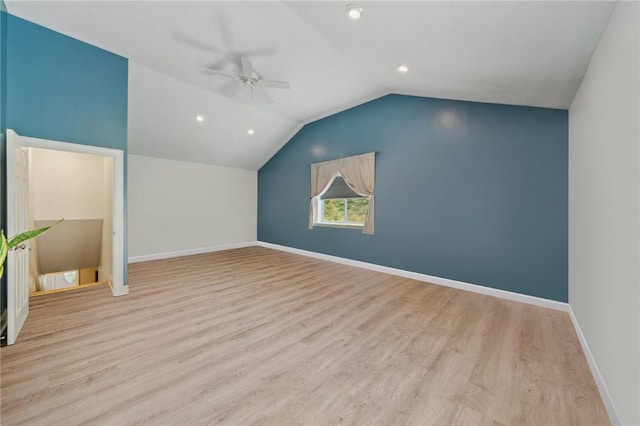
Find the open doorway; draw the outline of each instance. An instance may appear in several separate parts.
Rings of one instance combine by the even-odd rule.
[[[113,158],[106,156],[29,147],[28,151],[29,171],[29,228],[38,228],[54,224],[58,219],[65,218],[62,222],[32,242],[29,269],[29,292],[31,297],[56,292],[67,291],[100,284],[107,285],[113,281],[112,263],[113,205]]]
[[[106,262],[99,265],[103,274],[111,276],[110,288],[114,296],[126,295],[129,291],[125,278],[124,249],[124,152],[120,150],[18,136],[13,130],[7,130],[7,235],[16,235],[29,229],[31,203],[29,189],[29,150],[36,148],[61,152],[87,154],[94,156],[109,157],[112,166],[101,170],[108,175],[103,177],[102,182],[107,186],[110,176],[111,198],[111,228],[102,226],[101,252],[103,244],[111,244],[111,262]],[[31,256],[33,240],[29,240],[10,251],[7,260],[7,344],[13,344],[28,315]],[[108,257],[109,252],[103,256]]]

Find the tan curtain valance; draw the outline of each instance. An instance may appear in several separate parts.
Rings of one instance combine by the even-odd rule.
[[[312,229],[314,224],[315,208],[314,198],[320,195],[330,184],[338,173],[342,176],[346,184],[355,192],[361,196],[370,198],[369,206],[365,220],[363,229],[363,233],[368,234],[374,234],[374,195],[375,173],[375,152],[349,157],[334,160],[311,164],[311,196],[309,214],[309,229]]]

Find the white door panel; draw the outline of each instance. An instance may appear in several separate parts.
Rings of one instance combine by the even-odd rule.
[[[10,129],[7,134],[7,237],[9,238],[27,230],[28,222],[29,194],[28,189],[28,149],[18,135]],[[26,320],[29,310],[29,241],[25,241],[13,249],[8,253],[7,266],[7,344],[13,344]]]

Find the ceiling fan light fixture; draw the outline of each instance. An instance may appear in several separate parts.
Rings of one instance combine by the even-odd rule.
[[[401,73],[407,73],[409,70],[408,66],[406,64],[402,64],[398,66],[397,70]]]
[[[273,98],[263,89],[267,88],[290,89],[290,84],[285,81],[280,81],[264,79],[254,70],[252,62],[246,56],[239,59],[241,68],[239,75],[234,75],[212,68],[203,68],[202,72],[213,75],[225,77],[232,80],[231,84],[224,92],[225,95],[231,97],[244,88],[250,89],[250,100],[258,99],[263,102],[270,104],[274,103]]]
[[[250,128],[249,128],[247,132],[249,135],[253,135],[255,133],[254,129]]]
[[[357,5],[352,4],[348,4],[346,7],[347,14],[351,19],[356,20],[361,18],[362,14],[362,8]]]
[[[204,117],[201,115],[196,115],[196,119],[198,122],[202,122],[204,121]]]

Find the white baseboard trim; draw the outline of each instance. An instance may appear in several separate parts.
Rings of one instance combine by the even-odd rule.
[[[246,242],[223,245],[184,250],[137,256],[128,257],[128,263],[134,263],[178,257],[201,254],[234,249],[255,246],[257,241],[249,241],[251,242]]]
[[[114,297],[124,296],[129,294],[129,289],[128,285],[114,286],[112,282],[109,282],[109,286]]]
[[[602,400],[604,404],[611,422],[613,426],[620,426],[622,423],[606,386],[603,378],[598,368],[594,357],[590,350],[586,339],[580,327],[576,317],[570,305],[568,312],[579,340],[586,359],[589,365]]]
[[[259,246],[311,257],[366,269],[430,283],[500,298],[567,312],[569,311],[569,305],[566,303],[517,293],[454,280],[384,266],[310,251],[259,241],[256,243]]]

